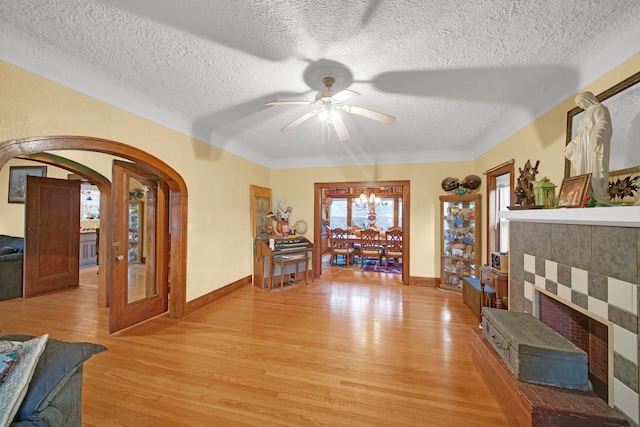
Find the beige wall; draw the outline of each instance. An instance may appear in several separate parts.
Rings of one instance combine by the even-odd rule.
[[[510,159],[515,159],[515,179],[519,175],[518,168],[523,167],[525,162],[530,159],[533,163],[540,159],[539,173],[536,179],[540,179],[546,176],[557,186],[558,191],[564,176],[564,156],[563,151],[566,139],[566,123],[568,111],[576,107],[574,94],[530,124],[505,140],[500,144],[475,160],[474,168],[478,174]],[[640,53],[633,57],[610,72],[578,91],[591,91],[596,95],[636,73],[640,71]],[[483,243],[486,242],[486,231],[483,226]],[[615,133],[615,117],[611,117],[614,123]],[[484,243],[482,248],[486,250],[486,243]]]
[[[293,221],[303,218],[311,225],[313,218],[313,183],[320,182],[395,180],[409,180],[411,184],[411,254],[410,275],[420,277],[439,277],[439,255],[440,249],[439,196],[444,194],[440,186],[442,179],[450,175],[461,179],[472,172],[484,178],[480,193],[485,193],[484,171],[514,158],[517,179],[519,169],[529,159],[533,162],[540,160],[538,179],[546,177],[559,186],[564,175],[564,152],[567,112],[575,107],[574,94],[563,102],[489,151],[472,162],[389,165],[380,165],[365,167],[306,168],[302,169],[280,169],[272,171],[273,200],[285,199],[293,208]],[[589,90],[597,94],[640,70],[640,55],[637,55],[614,70],[581,90]],[[483,197],[482,259],[486,261],[486,201]]]
[[[512,158],[516,160],[516,171],[528,159],[541,161],[539,177],[548,176],[556,185],[561,183],[564,167],[563,153],[567,110],[574,107],[573,96],[474,161],[467,162],[286,169],[270,170],[127,112],[0,61],[0,97],[3,101],[0,105],[0,141],[39,135],[80,135],[107,138],[140,148],[160,158],[181,174],[187,184],[189,196],[187,271],[187,299],[190,300],[251,274],[251,259],[249,203],[249,184],[273,188],[273,201],[284,199],[293,207],[292,222],[304,218],[310,226],[313,222],[313,183],[320,182],[387,180],[409,180],[411,184],[411,256],[410,275],[421,277],[439,277],[439,196],[443,194],[439,184],[447,175],[462,178],[471,173],[482,176],[482,172]],[[585,88],[598,93],[640,70],[640,54]],[[0,233],[16,232],[15,219],[19,209],[6,203],[8,166],[0,172]],[[100,154],[73,153],[74,159],[110,177],[110,168]]]
[[[153,154],[174,168],[185,180],[189,193],[187,268],[187,301],[252,274],[252,254],[250,242],[249,199],[249,184],[270,187],[270,173],[269,169],[240,158],[130,113],[0,61],[0,97],[3,101],[0,105],[0,141],[43,135],[79,135],[106,138],[134,146]],[[0,233],[16,232],[15,218],[23,215],[20,209],[9,205],[5,193],[0,193]],[[110,177],[110,166],[106,172],[102,155],[82,153],[82,163]],[[8,171],[8,165],[0,172],[0,185],[6,193]],[[63,156],[69,155],[64,152],[57,152]]]
[[[24,237],[24,204],[14,203],[8,203],[9,171],[11,166],[43,166],[42,164],[25,160],[14,159],[8,162],[6,166],[0,169],[0,234],[12,235],[13,236]],[[47,177],[54,178],[67,179],[68,172],[62,169],[51,166],[47,166]]]
[[[420,277],[439,277],[439,239],[440,233],[439,220],[439,196],[445,194],[441,188],[441,180],[448,176],[454,176],[461,179],[472,172],[472,162],[449,162],[443,163],[388,165],[369,166],[290,169],[272,170],[273,197],[275,201],[283,199],[293,208],[292,216],[294,222],[299,219],[303,219],[309,224],[313,224],[313,193],[314,183],[392,180],[409,180],[411,188],[411,207],[410,211],[411,237],[411,254],[410,275]]]

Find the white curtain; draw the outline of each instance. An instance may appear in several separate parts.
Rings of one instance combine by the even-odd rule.
[[[499,217],[499,211],[507,211],[507,207],[510,202],[510,197],[511,191],[509,174],[504,174],[496,177],[496,187],[495,198],[496,213],[495,223],[497,228],[499,228],[500,238],[500,247],[498,248],[499,252],[505,252],[509,250],[509,226],[508,221]]]

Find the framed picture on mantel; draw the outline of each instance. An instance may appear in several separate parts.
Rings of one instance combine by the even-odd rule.
[[[561,185],[557,201],[556,207],[568,207],[566,208],[580,207],[582,201],[586,194],[590,182],[591,174],[580,175],[564,179]]]

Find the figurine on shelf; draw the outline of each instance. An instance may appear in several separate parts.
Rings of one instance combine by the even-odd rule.
[[[531,166],[530,160],[527,160],[523,169],[519,168],[520,175],[514,192],[515,206],[531,207],[535,206],[535,195],[533,181],[535,181],[535,177],[538,172],[538,168],[540,161],[538,160],[533,168]]]
[[[577,134],[566,146],[564,150],[565,157],[571,162],[571,176],[581,175],[591,173],[590,187],[591,187],[590,195],[599,202],[609,202],[607,191],[609,183],[609,161],[610,143],[612,135],[612,123],[609,111],[604,105],[599,102],[592,92],[580,92],[575,99],[576,103],[580,108],[584,109],[584,113],[579,123]]]

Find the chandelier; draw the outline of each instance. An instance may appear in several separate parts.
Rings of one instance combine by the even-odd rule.
[[[378,197],[371,193],[370,192],[368,196],[364,190],[359,197],[354,203],[354,208],[357,210],[364,210],[368,209],[370,211],[374,211],[378,208],[389,205],[387,201],[383,201]]]

